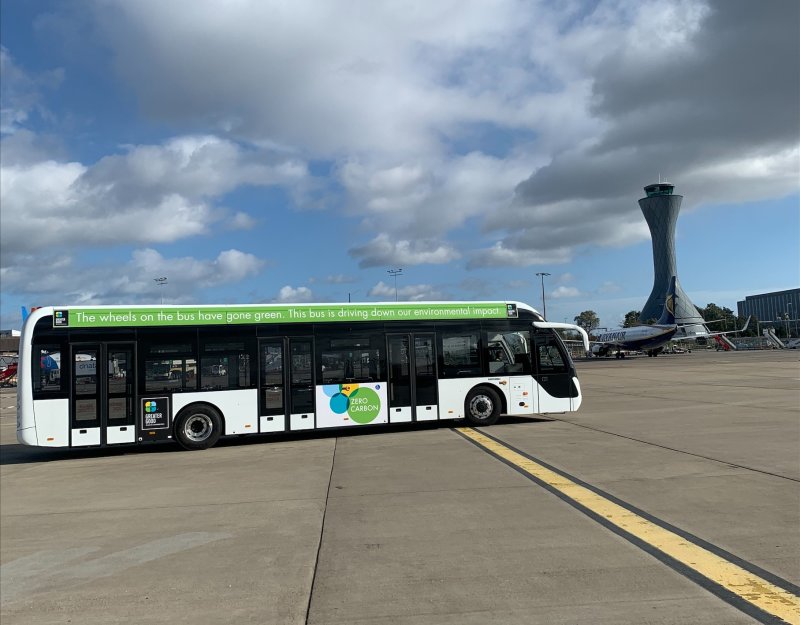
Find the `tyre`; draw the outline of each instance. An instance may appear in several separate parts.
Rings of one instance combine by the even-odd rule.
[[[218,440],[222,433],[222,419],[218,411],[209,406],[201,405],[190,405],[180,412],[175,422],[175,438],[182,447],[189,450],[199,450],[211,448]]]
[[[470,424],[478,426],[492,425],[496,422],[500,415],[501,403],[497,393],[492,389],[485,387],[479,387],[470,391],[465,401],[465,418]]]

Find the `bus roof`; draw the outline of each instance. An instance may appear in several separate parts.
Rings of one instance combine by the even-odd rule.
[[[529,306],[520,302],[452,301],[448,302],[333,303],[236,305],[86,306],[46,307],[31,315],[37,319],[52,314],[54,328],[107,328],[261,324],[358,322],[363,321],[399,321],[497,319],[518,318],[520,310],[539,315]]]

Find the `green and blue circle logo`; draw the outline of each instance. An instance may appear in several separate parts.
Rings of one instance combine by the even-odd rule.
[[[331,411],[337,414],[346,415],[355,422],[359,424],[367,424],[372,422],[380,412],[381,404],[380,397],[372,388],[362,387],[357,384],[344,384],[340,385],[324,385],[323,390],[330,399],[329,403]],[[379,389],[380,385],[375,387]]]

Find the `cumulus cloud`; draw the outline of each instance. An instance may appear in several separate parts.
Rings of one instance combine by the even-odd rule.
[[[450,295],[446,293],[439,288],[429,284],[409,285],[398,287],[396,291],[394,285],[387,284],[380,280],[376,285],[371,288],[368,293],[368,297],[374,297],[389,301],[393,301],[396,294],[398,300],[405,301],[444,301],[452,299]]]
[[[363,268],[388,265],[444,264],[460,257],[460,253],[449,244],[433,240],[399,241],[391,241],[387,235],[381,234],[367,244],[350,250],[351,256],[359,259],[359,266]]]
[[[334,5],[303,0],[281,4],[247,1],[220,5],[212,0],[110,0],[91,5],[90,37],[100,35],[115,75],[149,120],[208,130],[205,134],[178,136],[155,145],[136,145],[92,163],[50,155],[43,159],[20,129],[42,105],[42,94],[64,75],[26,76],[3,49],[3,126],[15,133],[2,144],[0,239],[5,270],[42,247],[66,257],[83,248],[118,245],[149,246],[209,233],[217,225],[246,229],[256,225],[253,214],[227,212],[218,205],[224,195],[244,185],[283,185],[295,201],[310,207],[337,207],[359,220],[366,242],[348,250],[361,267],[450,263],[466,259],[468,268],[565,264],[585,246],[625,246],[650,237],[635,200],[660,173],[677,183],[686,211],[707,203],[758,200],[797,192],[799,159],[797,110],[800,50],[796,30],[800,5],[795,2],[752,3],[747,0],[665,0],[580,3],[451,1]],[[60,8],[46,20],[49,33],[72,32],[68,8]],[[310,183],[309,160],[330,167],[331,182],[320,186]],[[455,230],[471,233],[463,250],[447,242]],[[288,287],[287,297],[306,297],[300,288]]]
[[[684,207],[689,210],[702,203],[735,202],[781,197],[797,191],[800,160],[796,106],[800,83],[800,47],[796,26],[800,17],[800,4],[782,1],[763,6],[740,0],[713,0],[709,2],[660,2],[644,4],[632,9],[630,28],[601,49],[593,77],[590,114],[603,123],[603,129],[586,141],[560,153],[517,186],[514,202],[491,221],[490,226],[502,230],[504,221],[522,219],[525,235],[511,234],[505,241],[525,249],[538,249],[551,234],[563,231],[562,243],[630,244],[646,236],[635,200],[642,195],[641,187],[657,179],[658,174],[667,175],[685,197]]]
[[[394,238],[424,237],[440,237],[472,218],[483,219],[510,202],[514,185],[530,171],[536,159],[526,154],[514,154],[501,158],[478,152],[471,152],[462,156],[430,156],[383,166],[382,159],[366,157],[349,160],[338,169],[337,175],[348,195],[348,213],[362,217],[366,228]]]
[[[280,303],[301,303],[312,302],[314,298],[312,291],[307,287],[294,287],[287,285],[280,289],[276,301]]]
[[[17,163],[11,154],[7,165],[5,144],[3,163],[0,167],[0,200],[2,207],[0,233],[4,266],[15,263],[15,258],[44,248],[70,250],[93,246],[166,243],[207,233],[214,222],[227,221],[231,227],[244,228],[252,226],[253,218],[241,212],[229,217],[226,211],[215,206],[215,198],[243,184],[260,185],[290,184],[307,176],[305,164],[294,160],[269,160],[275,156],[249,150],[231,141],[212,136],[184,136],[171,139],[160,145],[131,146],[124,154],[107,156],[90,166],[77,162],[45,161]]]
[[[166,257],[152,248],[134,250],[128,261],[90,266],[72,257],[52,255],[46,252],[25,257],[26,263],[19,266],[3,268],[1,276],[5,294],[26,296],[27,301],[52,304],[102,304],[149,303],[161,300],[177,303],[193,301],[200,289],[236,283],[259,273],[265,262],[251,254],[233,249],[220,252],[216,258],[207,260],[190,257]],[[41,268],[46,266],[46,271],[38,271],[35,279],[31,280],[27,269],[31,266]],[[160,287],[153,278],[165,276],[169,279],[164,287]]]

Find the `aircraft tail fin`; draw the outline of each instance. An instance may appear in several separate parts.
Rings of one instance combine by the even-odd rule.
[[[657,325],[672,325],[676,324],[675,316],[676,284],[676,276],[672,276],[669,288],[666,295],[663,312],[660,318],[657,322]]]
[[[21,312],[23,325],[29,315],[29,313],[26,307],[25,306],[21,306]]]

